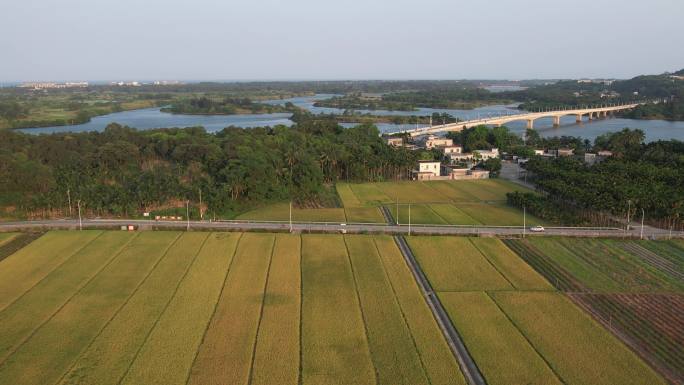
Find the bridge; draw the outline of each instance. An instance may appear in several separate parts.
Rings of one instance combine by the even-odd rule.
[[[446,124],[419,128],[392,133],[390,134],[397,134],[406,133],[413,137],[422,135],[435,134],[443,132],[456,132],[465,129],[481,125],[487,125],[500,126],[513,121],[527,121],[527,129],[533,129],[535,120],[543,118],[553,118],[554,127],[559,126],[561,117],[566,116],[575,116],[577,124],[582,121],[582,117],[586,115],[591,120],[606,117],[620,111],[633,109],[642,103],[626,104],[595,106],[583,108],[553,110],[534,112],[526,112],[517,114],[480,118],[474,120],[462,121]]]

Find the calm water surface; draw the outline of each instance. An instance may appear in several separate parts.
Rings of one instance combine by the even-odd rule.
[[[292,125],[289,113],[245,115],[194,115],[172,114],[161,112],[159,107],[108,114],[92,118],[90,122],[84,124],[26,129],[20,130],[32,134],[66,132],[103,131],[107,125],[114,122],[143,130],[148,129],[168,127],[183,127],[202,126],[209,132],[215,132],[229,126],[249,128],[263,126]],[[618,131],[626,127],[644,129],[647,141],[663,139],[673,139],[684,140],[684,122],[672,122],[657,120],[649,121],[613,118],[589,121],[585,120],[580,124],[576,124],[574,115],[561,118],[561,127],[554,128],[551,118],[539,119],[534,122],[535,129],[544,137],[560,136],[579,136],[593,140],[596,136],[609,132]],[[475,119],[481,117],[518,113],[514,106],[496,105],[469,110],[420,108],[416,111],[405,111],[361,110],[356,112],[378,115],[405,116],[415,115],[430,116],[435,112],[446,113],[464,120]],[[313,113],[344,113],[342,109],[312,106],[316,101],[336,96],[332,94],[316,94],[318,95],[266,101],[263,103],[280,104],[290,102]],[[382,133],[415,128],[415,124],[398,125],[389,123],[376,124]],[[512,132],[521,133],[525,131],[525,121],[507,123]],[[350,127],[356,124],[345,123],[341,126]],[[437,125],[442,122],[432,122]]]

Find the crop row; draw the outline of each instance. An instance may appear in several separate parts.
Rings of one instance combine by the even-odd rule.
[[[613,331],[630,345],[643,357],[657,367],[673,382],[682,382],[684,370],[684,353],[681,348],[684,344],[684,320],[680,317],[684,310],[684,299],[679,295],[641,294],[618,294],[614,295],[598,294],[578,294],[571,297],[584,307],[602,323]]]
[[[550,259],[541,251],[527,240],[517,240],[507,239],[503,241],[510,249],[514,251],[524,260],[559,290],[571,292],[580,292],[588,290],[564,268],[560,266]]]

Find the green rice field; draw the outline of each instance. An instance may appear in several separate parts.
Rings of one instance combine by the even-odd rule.
[[[0,384],[342,384],[466,384],[460,369],[392,237],[379,236],[305,235],[250,233],[80,231],[51,231],[0,262],[2,301],[0,313]]]
[[[524,222],[522,210],[506,205],[506,192],[521,191],[526,188],[504,180],[491,179],[485,180],[445,181],[423,182],[413,181],[366,183],[355,184],[347,183],[337,183],[336,189],[343,208],[293,208],[292,215],[293,221],[374,223],[386,223],[379,208],[384,206],[389,210],[394,220],[401,224],[409,224],[409,204],[411,213],[410,220],[412,224],[512,226],[522,226]],[[289,203],[276,203],[257,208],[239,215],[236,219],[270,221],[288,221],[290,213]],[[531,215],[527,215],[525,224],[529,226],[549,224]]]

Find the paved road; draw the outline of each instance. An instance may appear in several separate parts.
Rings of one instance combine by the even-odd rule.
[[[353,233],[378,233],[402,235],[411,234],[500,236],[522,236],[524,231],[526,236],[566,236],[589,237],[612,237],[616,238],[640,236],[640,228],[635,228],[628,231],[619,229],[603,228],[555,227],[547,227],[544,233],[532,233],[527,229],[520,227],[482,226],[414,225],[401,225],[354,223],[298,222],[292,224],[292,230],[296,232]],[[189,221],[190,229],[201,230],[236,231],[290,231],[290,224],[286,222],[234,221]],[[135,225],[142,229],[187,229],[187,222],[177,221],[132,220],[116,219],[87,219],[82,222],[83,228],[118,228],[123,225]],[[0,232],[36,229],[74,229],[79,227],[79,220],[45,220],[10,222],[0,223]],[[670,238],[670,231],[651,228],[644,228],[644,238]],[[684,238],[684,232],[672,232],[671,237]]]

